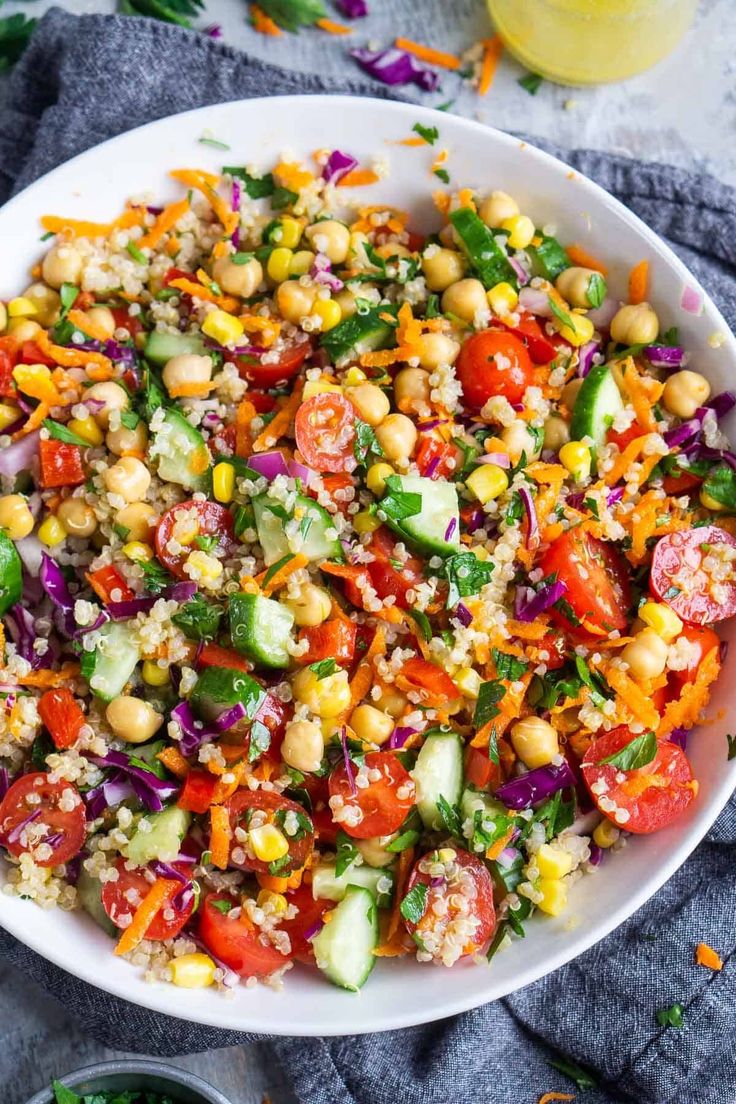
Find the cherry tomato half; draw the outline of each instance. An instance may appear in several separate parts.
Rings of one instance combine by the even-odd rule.
[[[113,924],[122,929],[129,925],[132,916],[151,888],[153,881],[146,877],[145,868],[126,870],[126,860],[121,858],[116,861],[118,880],[104,883],[101,896],[103,908]],[[146,930],[145,938],[157,941],[173,938],[181,931],[194,910],[195,900],[194,894],[190,892],[179,907],[176,893],[154,917]],[[174,868],[186,876],[191,872],[191,865],[173,863]],[[167,918],[164,913],[174,913]]]
[[[286,893],[289,904],[296,906],[299,911],[293,919],[284,921],[278,926],[289,935],[291,946],[291,956],[306,964],[314,964],[314,955],[311,940],[306,937],[315,932],[325,913],[335,907],[335,902],[326,899],[314,898],[311,885],[302,884],[296,890]]]
[[[669,676],[670,680],[680,685],[695,681],[699,667],[706,655],[714,648],[720,647],[720,639],[712,629],[693,625],[684,625],[682,632],[678,635],[678,639],[685,638],[694,647],[692,656],[686,668],[678,671],[670,671]]]
[[[552,542],[541,558],[541,567],[545,576],[556,574],[558,580],[566,585],[564,598],[579,621],[586,621],[605,632],[616,630],[623,631],[627,625],[627,613],[631,604],[631,595],[628,568],[625,560],[613,546],[575,528],[567,531]],[[553,609],[556,622],[570,626],[568,618]]]
[[[311,343],[306,340],[283,350],[276,361],[262,363],[253,356],[235,356],[227,353],[225,359],[235,364],[241,377],[257,388],[267,389],[283,385],[296,376],[311,350]]]
[[[416,788],[413,780],[396,756],[389,752],[370,752],[365,757],[365,770],[368,776],[368,786],[356,788],[357,792],[353,792],[345,765],[341,764],[334,769],[329,778],[329,797],[341,796],[345,808],[359,811],[362,817],[356,825],[341,820],[338,825],[354,838],[363,839],[390,834],[400,827],[416,799]],[[353,772],[358,771],[357,767],[353,766]]]
[[[524,341],[534,364],[547,364],[556,357],[558,349],[555,343],[546,336],[542,327],[533,314],[522,314],[518,323],[515,327],[504,327],[511,333]]]
[[[683,621],[701,625],[726,619],[736,614],[736,538],[715,525],[676,532],[662,537],[654,548],[650,578],[650,586],[655,596],[669,605]]]
[[[10,787],[0,805],[0,842],[14,858],[29,853],[39,867],[53,867],[66,863],[80,852],[85,840],[86,822],[84,804],[75,786],[71,782],[51,781],[45,772],[33,772],[20,777]],[[38,849],[43,843],[51,848],[52,856],[44,858],[38,857]],[[47,827],[44,832],[36,836],[33,826],[36,822]],[[67,804],[74,806],[66,809]]]
[[[617,753],[633,739],[632,732],[625,726],[621,726],[595,739],[589,747],[581,763],[583,777],[592,798],[601,813],[623,830],[638,834],[651,833],[668,825],[683,813],[694,799],[697,791],[689,762],[683,750],[676,744],[669,741],[659,741],[654,759],[643,767],[627,771],[601,761]],[[595,792],[604,788],[600,783],[605,783],[604,793]],[[624,781],[617,781],[624,774]]]
[[[422,939],[422,943],[430,948],[434,958],[442,962],[445,941],[450,925],[455,929],[465,916],[468,936],[460,955],[474,954],[490,939],[495,929],[496,921],[493,897],[493,882],[489,872],[481,860],[465,850],[453,847],[455,858],[443,864],[445,875],[431,876],[429,869],[437,852],[424,856],[415,863],[407,885],[407,895],[419,884],[427,886],[423,916],[416,922],[403,920],[410,934]],[[440,902],[445,906],[436,910],[433,906]]]
[[[242,911],[235,919],[228,914],[240,903],[227,894],[219,892],[206,894],[200,909],[199,936],[209,951],[226,966],[242,977],[265,977],[282,968],[288,960],[287,956],[282,955],[250,921]]]
[[[189,554],[200,546],[197,542],[199,538],[217,537],[216,547],[207,550],[226,556],[233,551],[237,544],[234,534],[232,515],[224,506],[213,502],[188,500],[173,507],[164,513],[156,528],[155,541],[157,558],[169,571],[180,579],[186,580],[190,578],[184,569]],[[168,550],[169,541],[176,538],[175,528],[179,520],[183,523],[192,510],[196,515],[197,534],[184,545],[181,552],[175,553]]]
[[[269,862],[258,859],[247,844],[236,843],[231,853],[230,864],[241,869],[287,877],[304,866],[313,849],[314,841],[314,831],[308,816],[302,806],[273,792],[261,790],[255,791],[240,790],[225,802],[230,818],[233,835],[238,827],[245,830],[265,822],[274,823],[285,836],[289,844],[289,850],[277,872],[270,868]],[[290,812],[299,815],[299,821],[293,833],[288,830]],[[235,857],[239,849],[243,851],[242,861],[237,861]],[[253,817],[257,812],[266,816]],[[304,822],[309,822],[309,831]]]
[[[530,355],[524,343],[512,334],[497,330],[486,330],[473,335],[462,345],[457,362],[457,376],[462,386],[465,405],[473,409],[481,409],[488,400],[495,396],[503,396],[511,403],[520,403],[528,386],[533,382],[534,374]]]
[[[307,464],[318,471],[335,473],[352,471],[357,463],[354,453],[356,411],[351,403],[341,395],[334,393],[320,393],[302,403],[297,412],[295,420],[295,435],[297,446]]]
[[[383,599],[394,595],[398,607],[408,610],[410,603],[406,594],[423,580],[423,564],[421,560],[411,555],[401,561],[401,568],[397,567],[394,551],[396,541],[385,527],[381,527],[373,534],[370,545],[370,550],[376,558],[366,566],[371,583],[379,598]]]

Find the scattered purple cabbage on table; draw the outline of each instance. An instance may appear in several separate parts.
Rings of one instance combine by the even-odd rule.
[[[413,56],[395,47],[376,51],[363,47],[350,50],[350,54],[367,74],[389,86],[396,86],[414,83],[424,91],[435,91],[439,84],[439,73],[419,64]]]
[[[336,0],[337,6],[342,13],[349,18],[363,18],[368,16],[368,6],[366,0]]]

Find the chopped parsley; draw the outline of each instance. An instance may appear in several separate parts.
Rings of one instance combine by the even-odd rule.
[[[610,765],[621,771],[629,771],[641,768],[653,761],[657,753],[657,739],[653,731],[635,737],[617,752],[599,761],[598,765]]]
[[[510,681],[516,681],[522,677],[526,672],[528,667],[528,661],[510,654],[505,653],[493,647],[492,654],[495,665],[498,678]]]
[[[65,443],[79,446],[85,448],[89,448],[90,442],[84,439],[72,431],[67,426],[47,418],[43,422],[43,426],[49,433],[51,437]]]
[[[354,455],[359,464],[367,464],[370,453],[382,457],[383,452],[372,426],[356,417],[355,422],[355,437],[353,445]]]
[[[417,882],[413,888],[407,893],[401,902],[400,907],[400,913],[404,919],[413,924],[418,924],[424,914],[426,908],[429,886],[422,882]]]
[[[341,877],[345,872],[355,861],[358,857],[360,853],[354,841],[341,829],[337,831],[336,844],[336,861],[335,874],[337,878]]]
[[[450,804],[443,795],[440,795],[436,803],[436,807],[445,828],[451,835],[458,839],[463,839],[460,813],[458,807]]]
[[[570,314],[563,310],[551,296],[548,296],[548,304],[554,316],[561,324],[574,332],[575,330],[575,324]]]
[[[439,137],[439,130],[435,127],[427,127],[419,123],[415,123],[411,130],[420,136],[427,144],[432,145],[436,142]]]
[[[196,593],[193,597],[182,606],[172,617],[172,622],[190,639],[198,641],[205,641],[212,640],[217,636],[223,615],[222,609],[206,601],[200,593]]]
[[[275,183],[272,173],[267,173],[260,177],[250,175],[245,168],[236,166],[224,166],[222,171],[241,182],[248,197],[252,199],[266,198],[273,195],[275,188]],[[235,263],[245,263],[236,261]]]
[[[597,308],[601,306],[607,293],[607,285],[605,280],[601,274],[597,272],[593,272],[589,279],[586,295],[589,305],[593,308]]]
[[[422,496],[418,493],[402,491],[400,477],[393,475],[386,479],[386,493],[380,501],[378,508],[383,515],[388,519],[396,523],[420,513],[422,508]]]
[[[500,681],[492,680],[481,684],[473,716],[473,727],[480,730],[489,722],[499,715],[500,711],[498,704],[504,697],[506,693],[506,688]]]
[[[132,242],[128,242],[126,247],[127,251],[136,263],[144,266],[148,264],[148,262],[145,256],[139,248]]]
[[[536,95],[544,80],[542,76],[534,72],[530,72],[519,78],[517,82],[521,88],[531,95]]]
[[[337,670],[337,664],[335,659],[331,657],[327,659],[310,664],[308,668],[316,674],[318,680],[321,681],[335,674]]]
[[[249,738],[248,761],[253,762],[256,760],[269,749],[271,741],[271,732],[265,724],[255,719],[250,728]]]
[[[214,138],[207,136],[201,136],[198,140],[200,144],[206,145],[218,149],[228,151],[231,147],[226,143]]]
[[[680,1029],[684,1026],[684,1008],[681,1003],[677,1002],[667,1008],[656,1011],[656,1018],[658,1023],[664,1027],[672,1027]]]
[[[448,171],[441,167],[433,169],[433,174],[445,184],[449,184],[450,178]]]
[[[313,26],[318,20],[326,17],[327,13],[321,0],[259,0],[259,7],[261,11],[283,29],[297,34],[301,26]]]
[[[489,581],[494,568],[493,562],[480,560],[471,552],[461,552],[446,558],[442,568],[442,573],[449,585],[446,603],[447,608],[454,608],[462,598],[477,594]]]
[[[597,1083],[591,1074],[580,1065],[571,1059],[563,1056],[558,1056],[547,1061],[550,1066],[569,1078],[574,1081],[576,1087],[582,1091],[588,1089],[597,1087]]]

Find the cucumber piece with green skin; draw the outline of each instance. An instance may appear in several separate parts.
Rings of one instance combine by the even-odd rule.
[[[288,646],[295,617],[284,604],[260,595],[243,593],[229,596],[229,607],[230,633],[233,647],[259,665],[271,668],[286,668],[290,661]]]
[[[330,920],[312,940],[317,967],[336,985],[356,993],[366,981],[375,964],[376,958],[373,952],[378,945],[379,935],[376,901],[368,890],[360,886],[348,885],[343,898],[332,911]]]
[[[337,538],[332,539],[326,535],[329,529],[334,529],[334,521],[326,510],[312,499],[302,495],[296,495],[295,508],[301,512],[301,525],[306,532],[298,534],[302,543],[300,548],[293,547],[285,528],[285,519],[278,514],[280,504],[265,493],[252,499],[259,542],[263,551],[265,565],[269,566],[298,551],[303,553],[310,561],[343,560],[342,546]],[[305,524],[308,519],[309,527]]]
[[[460,805],[461,820],[473,819],[474,813],[480,811],[491,820],[496,816],[501,816],[505,818],[509,815],[502,803],[489,794],[468,787],[463,790]]]
[[[380,316],[396,315],[396,308],[388,305],[371,308],[364,313],[356,313],[340,322],[323,336],[321,344],[335,364],[348,358],[356,358],[366,353],[387,347],[394,341],[395,327]]]
[[[539,245],[530,245],[526,250],[531,261],[531,276],[539,276],[550,281],[554,281],[560,273],[571,266],[571,262],[566,252],[556,238],[538,232],[538,236],[543,239]]]
[[[102,886],[101,882],[87,871],[82,864],[76,884],[77,898],[82,907],[99,927],[109,936],[117,939],[120,933],[118,929],[109,918],[102,904],[101,897]]]
[[[145,764],[147,769],[163,780],[167,777],[166,769],[156,756],[167,746],[168,741],[160,739],[144,745],[137,745],[131,751],[132,757],[138,759]]]
[[[98,630],[97,642],[94,650],[82,652],[81,672],[88,682],[93,693],[107,703],[120,695],[133,673],[140,658],[139,646],[133,640],[133,630],[127,622],[108,622]]]
[[[233,668],[207,667],[200,675],[189,698],[190,705],[199,718],[206,722],[214,721],[222,713],[240,702],[245,706],[247,718],[253,721],[266,696],[266,692],[260,684],[246,673]]]
[[[450,806],[456,806],[461,798],[463,783],[463,745],[458,733],[439,730],[433,730],[427,734],[411,774],[416,786],[418,812],[426,828],[439,831],[445,827],[443,819],[436,805],[442,796]]]
[[[21,600],[22,593],[22,562],[13,542],[1,528],[0,531],[0,616],[6,613],[9,608]]]
[[[174,805],[154,814],[148,814],[142,819],[150,826],[147,831],[141,829],[139,824],[125,849],[126,857],[137,865],[142,866],[154,860],[171,863],[176,859],[180,852],[181,844],[189,828],[191,821],[191,813]]]
[[[144,357],[154,365],[161,368],[171,359],[176,356],[189,354],[202,355],[207,351],[201,335],[197,333],[165,333],[153,331],[147,337],[143,352]]]
[[[607,432],[618,413],[625,408],[618,388],[609,367],[603,363],[592,367],[584,379],[575,401],[570,428],[570,435],[573,440],[579,441],[586,437],[591,438],[596,448],[605,442]]]
[[[471,267],[486,289],[490,289],[500,282],[506,282],[515,288],[518,284],[518,277],[508,258],[497,242],[493,232],[474,211],[464,207],[450,213],[449,219],[457,234],[464,252],[469,260]]]
[[[447,482],[436,482],[426,478],[414,476],[396,476],[394,485],[400,492],[421,495],[422,503],[419,513],[398,521],[387,519],[387,524],[403,537],[407,538],[419,550],[429,555],[437,554],[447,556],[457,551],[460,543],[459,510],[457,490],[454,484]]]
[[[338,877],[335,864],[321,864],[313,869],[312,888],[314,898],[342,901],[350,885],[362,887],[371,893],[379,908],[389,907],[393,896],[394,880],[392,871],[385,868],[378,869],[353,863]],[[387,879],[390,883],[389,889],[379,888],[379,883],[385,884]]]
[[[158,458],[158,475],[164,481],[176,483],[188,489],[207,492],[210,486],[211,474],[211,456],[202,436],[178,410],[171,408],[166,410],[163,423],[155,433],[154,440],[149,449],[149,458]]]

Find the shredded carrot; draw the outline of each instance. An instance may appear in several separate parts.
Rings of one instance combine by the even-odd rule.
[[[224,781],[221,775],[216,782],[213,794],[213,805],[222,805],[227,799],[233,795],[243,782],[246,772],[247,765],[242,759],[237,762],[231,763],[224,773],[232,777],[231,781]],[[217,746],[226,759],[231,751],[241,756],[244,748],[237,746],[230,746],[220,742]]]
[[[41,225],[47,232],[55,234],[64,234],[70,237],[86,237],[91,238],[106,237],[116,230],[127,229],[143,223],[146,211],[142,208],[130,208],[115,220],[109,223],[96,223],[83,220],[68,219],[62,216],[44,215],[41,219]]]
[[[171,170],[170,176],[187,187],[200,191],[209,202],[218,220],[221,224],[226,234],[232,234],[239,222],[239,212],[234,212],[220,195],[215,190],[219,180],[218,176],[199,170],[183,170]]]
[[[297,192],[310,184],[314,181],[314,177],[312,173],[297,162],[289,162],[281,161],[273,170],[273,176],[280,185],[287,187]]]
[[[54,345],[45,331],[41,331],[34,338],[34,342],[42,352],[56,363],[64,367],[85,367],[94,366],[107,369],[112,373],[112,362],[100,353],[84,351],[77,348]]]
[[[352,711],[367,695],[372,684],[374,673],[374,659],[379,655],[385,654],[386,648],[386,640],[382,628],[378,626],[368,649],[360,663],[349,685],[351,702],[348,713]]]
[[[605,482],[608,487],[613,486],[621,480],[625,473],[629,468],[638,458],[646,441],[646,434],[636,438],[630,442],[615,460],[613,466],[605,475]]]
[[[573,1094],[551,1091],[543,1094],[539,1099],[538,1104],[552,1104],[552,1102],[569,1102],[575,1100],[575,1095]]]
[[[442,214],[446,215],[449,211],[451,199],[450,194],[437,189],[432,194],[433,203],[438,211]]]
[[[337,188],[367,186],[377,183],[380,178],[373,170],[357,168],[351,171],[341,178],[337,183]]]
[[[630,304],[639,304],[645,301],[647,297],[649,278],[649,265],[646,260],[642,260],[630,270],[628,281],[629,299]]]
[[[58,671],[54,671],[45,669],[29,673],[21,677],[16,677],[15,681],[20,685],[46,689],[58,687],[78,677],[80,672],[80,664],[73,662],[65,662]]]
[[[656,421],[653,410],[653,406],[661,396],[665,385],[651,377],[645,376],[640,373],[633,358],[629,356],[623,363],[614,367],[613,375],[616,380],[623,388],[630,399],[635,411],[637,421],[642,428],[650,432],[656,432]]]
[[[69,322],[89,337],[98,341],[105,342],[109,339],[109,334],[105,329],[98,325],[81,310],[71,309],[67,315]]]
[[[267,583],[265,581],[266,572],[256,577],[256,581],[263,586],[263,594],[269,595],[284,586],[289,578],[294,572],[307,566],[309,562],[308,557],[302,553],[297,553],[273,575]]]
[[[715,971],[720,971],[723,966],[723,961],[716,951],[708,945],[702,942],[697,945],[695,953],[695,960],[697,964]]]
[[[210,820],[211,828],[210,841],[211,861],[214,866],[223,870],[227,868],[230,853],[231,833],[230,819],[227,810],[221,805],[213,805],[210,809]]]
[[[511,827],[486,850],[486,859],[495,861],[513,837],[516,830],[514,827]]]
[[[292,394],[271,421],[255,439],[252,445],[252,451],[257,454],[273,447],[288,431],[292,420],[300,406],[304,381],[302,380],[297,383]]]
[[[671,701],[667,706],[657,729],[657,734],[660,738],[668,735],[676,727],[690,728],[697,724],[702,710],[708,702],[710,686],[718,676],[720,669],[719,647],[715,647],[708,652],[698,667],[695,680],[691,683],[687,683],[683,688],[679,699]]]
[[[171,746],[165,748],[157,754],[156,758],[176,777],[180,779],[185,778],[189,770],[189,766],[186,760],[175,747]]]
[[[122,955],[130,952],[143,940],[150,925],[157,914],[164,906],[168,899],[180,889],[180,883],[171,879],[160,878],[154,883],[135,912],[131,923],[123,932],[114,949],[115,955]]]
[[[352,33],[352,28],[343,24],[331,20],[326,18],[323,18],[316,21],[316,26],[327,33],[339,36],[344,35],[348,35]]]
[[[251,20],[254,30],[264,35],[276,37],[282,34],[280,27],[255,4],[251,4]]]
[[[548,631],[548,626],[545,619],[537,618],[534,623],[527,623],[509,619],[506,623],[509,635],[525,641],[536,642],[541,641]]]
[[[419,147],[427,144],[427,140],[420,136],[415,136],[400,140],[397,144],[409,147]]]
[[[49,415],[51,409],[49,403],[41,402],[33,411],[21,428],[12,434],[12,440],[20,439],[39,427],[42,423]]]
[[[138,248],[155,248],[166,233],[173,229],[176,224],[187,212],[190,206],[189,198],[185,198],[167,206],[157,217],[153,227],[137,242]]]
[[[605,276],[608,274],[608,267],[596,257],[580,246],[576,244],[571,244],[565,248],[568,256],[574,265],[589,268],[599,272]]]
[[[186,294],[204,301],[212,302],[221,309],[229,313],[234,313],[239,305],[238,299],[228,296],[218,296],[211,289],[192,280],[183,277],[179,277],[170,281],[168,286],[176,288]]]
[[[468,188],[459,189],[457,196],[458,206],[462,208],[467,208],[474,211],[476,210],[476,206],[472,189]]]
[[[478,87],[478,95],[485,96],[492,85],[503,50],[503,43],[498,35],[494,35],[492,38],[484,41],[484,50]]]
[[[619,667],[608,663],[603,669],[604,678],[612,689],[616,692],[628,707],[635,718],[649,729],[656,729],[660,721],[659,714],[649,698],[639,687],[630,676]]]
[[[462,64],[461,59],[455,55],[434,49],[402,37],[398,37],[395,41],[396,48],[403,50],[430,64],[451,70],[458,70]]]

